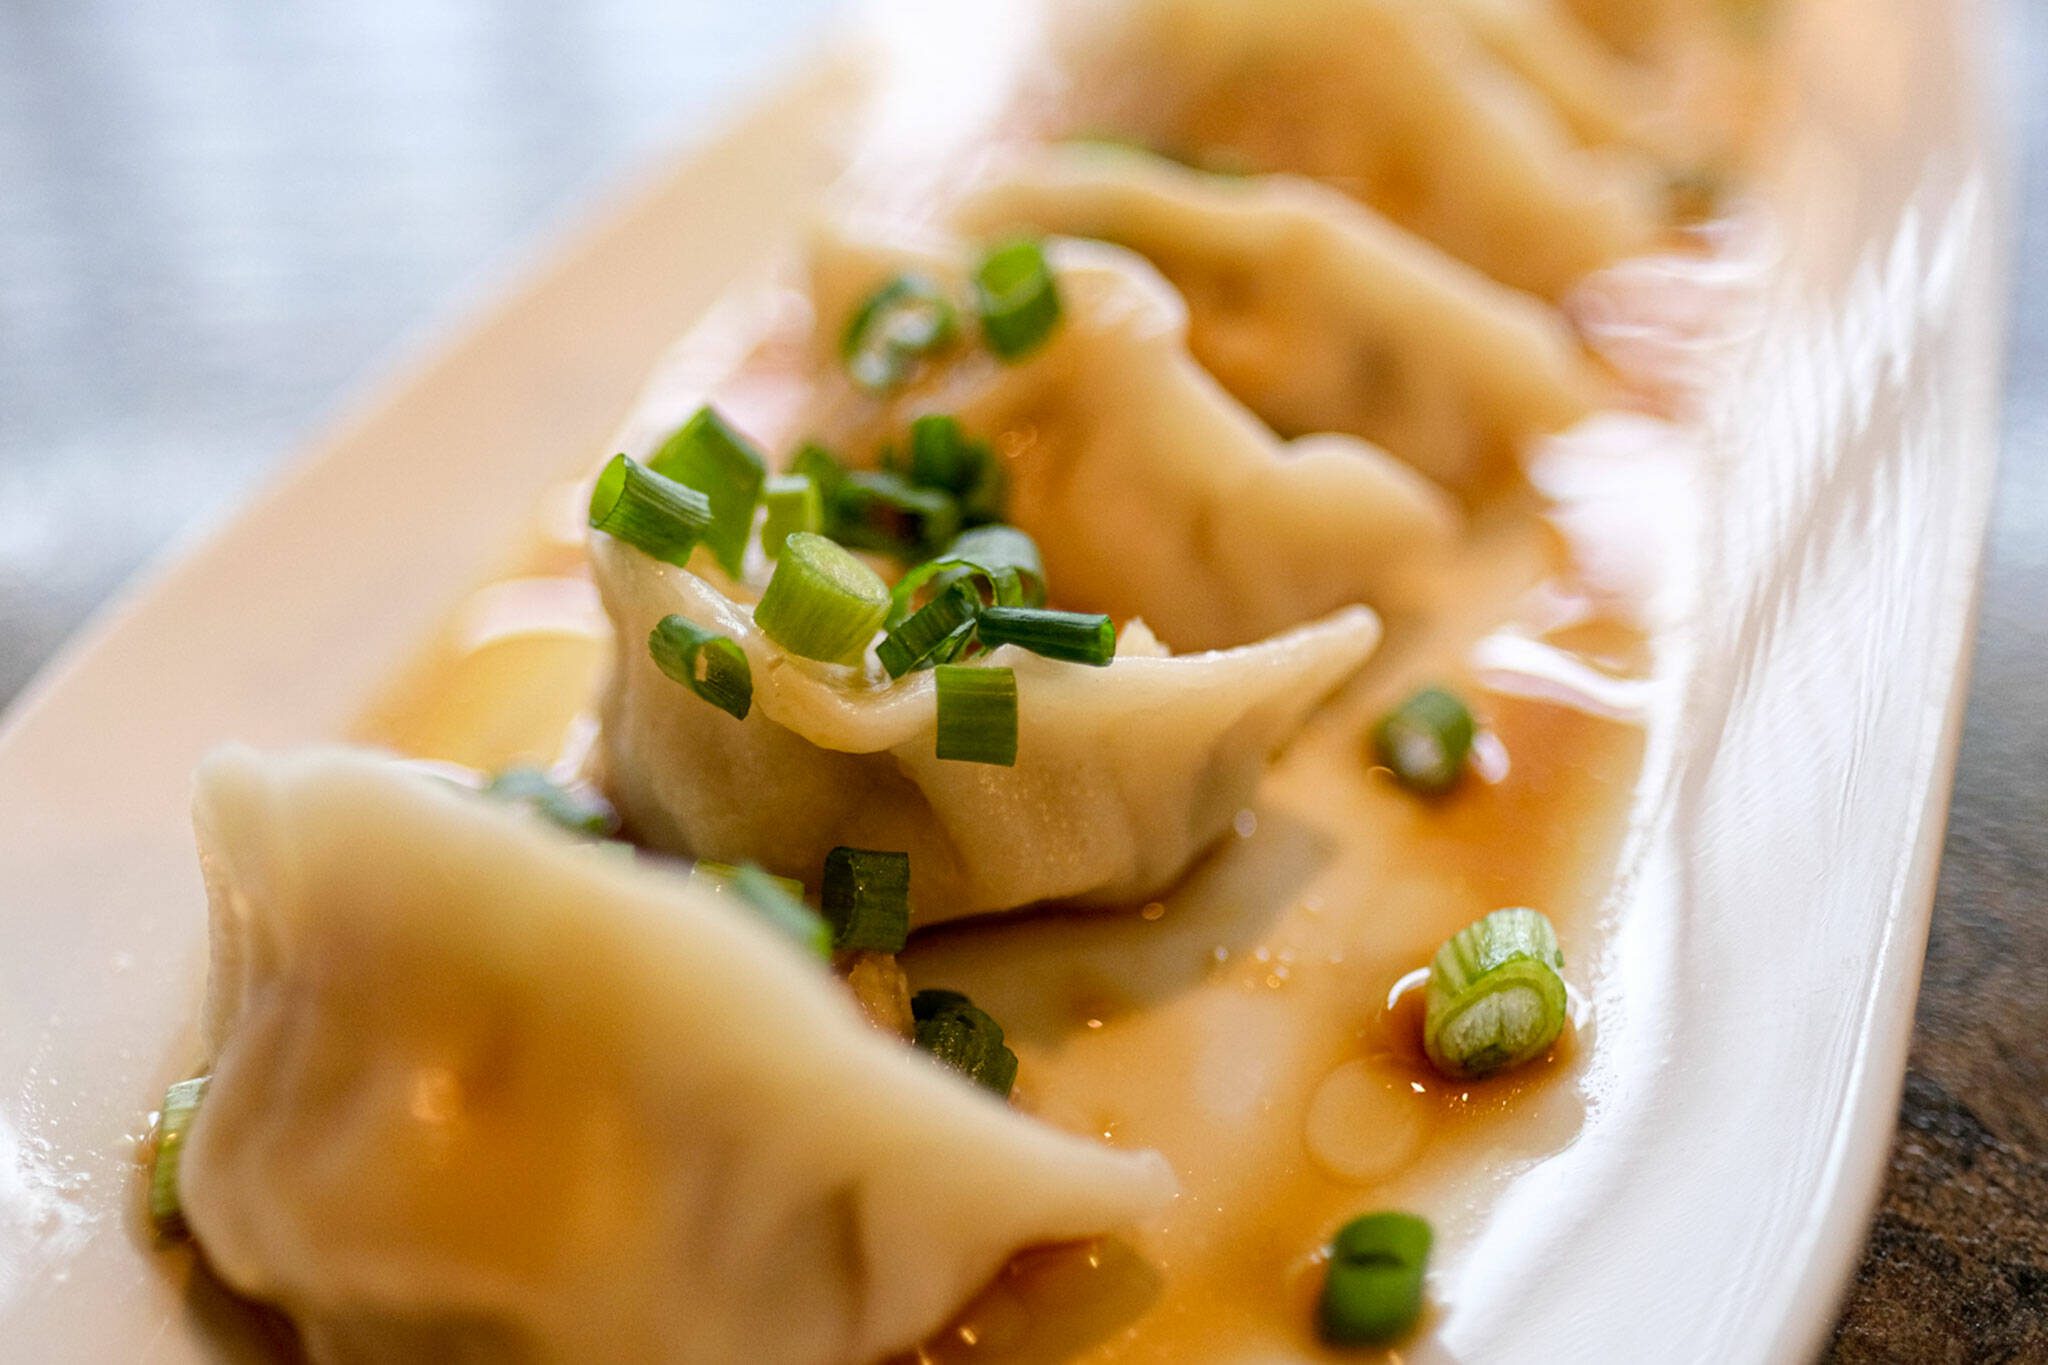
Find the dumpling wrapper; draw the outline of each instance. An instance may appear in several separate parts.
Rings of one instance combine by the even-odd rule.
[[[1051,901],[1082,905],[1137,904],[1171,886],[1249,802],[1265,763],[1314,706],[1356,670],[1379,641],[1378,618],[1360,606],[1253,645],[1212,653],[1161,658],[1148,632],[1127,626],[1124,651],[1105,669],[1054,661],[1006,645],[989,662],[1016,670],[1019,721],[1018,762],[1010,768],[936,758],[935,677],[927,670],[890,683],[879,667],[820,664],[789,655],[756,628],[750,607],[690,570],[662,564],[600,534],[591,544],[597,582],[616,631],[617,655],[602,707],[601,741],[607,789],[638,838],[654,846],[725,862],[752,860],[774,872],[816,883],[826,854],[836,845],[905,851],[911,858],[912,923],[920,925]],[[671,613],[735,640],[747,654],[754,688],[751,714],[738,721],[659,672],[645,646],[652,628]]]
[[[956,222],[968,233],[988,238],[1027,229],[1099,238],[1131,248],[1153,263],[1187,302],[1192,354],[1235,395],[1282,432],[1349,432],[1366,438],[1440,482],[1467,491],[1512,469],[1521,441],[1568,426],[1589,412],[1598,383],[1556,311],[1531,295],[1507,288],[1325,185],[1293,176],[1229,177],[1209,174],[1133,149],[1077,143],[1038,149],[1005,162],[959,209]]]
[[[1450,0],[1450,7],[1490,52],[1542,95],[1578,140],[1589,145],[1618,144],[1639,146],[1652,151],[1675,151],[1681,141],[1667,95],[1648,69],[1619,55],[1560,0]]]
[[[867,1024],[827,969],[731,902],[380,757],[334,750],[265,757],[237,747],[213,755],[198,773],[197,829],[212,906],[213,959],[205,1022],[214,1075],[181,1159],[183,1206],[209,1262],[235,1290],[284,1307],[316,1360],[498,1359],[855,1362],[910,1346],[941,1323],[1021,1246],[1097,1235],[1154,1215],[1171,1199],[1175,1180],[1156,1153],[1123,1153],[1032,1120]]]
[[[1132,252],[1105,243],[1059,239],[1046,244],[1064,311],[1048,341],[1015,364],[1000,363],[979,346],[963,346],[930,380],[887,402],[859,393],[827,359],[804,430],[857,461],[870,462],[922,412],[949,412],[1002,453],[1009,490],[1007,518],[1037,540],[1057,607],[1142,619],[1175,651],[1243,645],[1359,602],[1387,612],[1417,609],[1431,601],[1460,529],[1456,500],[1413,469],[1366,441],[1332,433],[1284,442],[1189,356],[1187,305],[1155,269]],[[812,291],[824,350],[865,297],[898,270],[915,269],[964,291],[969,249],[835,225],[818,233],[812,258]]]
[[[1583,147],[1555,107],[1503,62],[1441,0],[1304,0],[1279,6],[1263,0],[1136,0],[1104,29],[1086,24],[1072,37],[1077,97],[1072,131],[1137,137],[1168,152],[1239,161],[1245,170],[1297,172],[1330,183],[1508,284],[1555,298],[1592,270],[1647,247],[1659,232],[1662,207],[1657,172],[1647,159],[1625,150]]]

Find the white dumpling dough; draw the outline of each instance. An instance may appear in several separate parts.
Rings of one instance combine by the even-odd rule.
[[[861,1362],[910,1346],[939,1325],[1021,1246],[1100,1234],[1157,1214],[1175,1181],[1156,1153],[1122,1153],[1031,1119],[867,1024],[827,969],[738,907],[607,849],[578,844],[528,816],[367,754],[323,750],[269,758],[233,748],[211,757],[198,774],[197,828],[212,905],[213,964],[205,1019],[214,1073],[180,1171],[187,1217],[212,1266],[232,1288],[289,1312],[315,1360],[466,1359]]]
[[[1329,182],[1506,283],[1557,298],[1586,273],[1649,245],[1658,229],[1662,206],[1655,167],[1632,152],[1583,146],[1558,108],[1505,63],[1442,0],[1136,0],[1070,38],[1076,75],[1072,130],[1137,137],[1172,153],[1241,163],[1245,170],[1298,172]]]
[[[1507,288],[1329,187],[1295,176],[1228,177],[1204,173],[1140,151],[1074,142],[1004,159],[956,213],[962,230],[984,238],[1026,229],[1099,238],[1129,247],[1156,265],[1187,302],[1193,356],[1265,420],[1285,432],[1341,431],[1363,436],[1442,483],[1466,490],[1513,469],[1521,441],[1568,426],[1589,412],[1598,385],[1557,311],[1531,295]]]
[[[913,923],[921,925],[1037,903],[1133,904],[1169,887],[1249,801],[1265,763],[1316,704],[1357,669],[1378,642],[1374,613],[1358,606],[1254,645],[1213,653],[1160,658],[1149,634],[1105,668],[1055,662],[1006,646],[990,659],[1016,672],[1019,719],[1018,762],[1011,768],[937,759],[934,679],[928,670],[891,683],[872,661],[863,669],[810,662],[785,653],[754,626],[750,607],[692,571],[664,565],[600,534],[591,541],[596,577],[618,641],[614,672],[603,700],[601,740],[606,786],[637,837],[655,846],[727,862],[747,860],[815,884],[827,852],[838,845],[906,851],[911,858]],[[747,653],[755,689],[751,713],[737,721],[660,673],[645,648],[649,631],[672,612],[734,639]]]
[[[1132,252],[1100,242],[1058,239],[1047,244],[1064,312],[1049,341],[1016,364],[1001,364],[980,347],[966,346],[928,381],[887,403],[860,393],[825,359],[804,431],[858,461],[871,462],[921,411],[949,412],[1002,454],[1009,487],[1007,519],[1035,537],[1058,607],[1142,618],[1172,649],[1197,650],[1242,645],[1358,602],[1386,611],[1415,610],[1432,600],[1461,522],[1454,498],[1416,471],[1369,442],[1337,434],[1284,442],[1189,356],[1187,305],[1156,270]],[[972,250],[958,243],[922,244],[841,227],[820,231],[811,261],[821,349],[829,349],[862,299],[897,271],[913,268],[962,288]]]

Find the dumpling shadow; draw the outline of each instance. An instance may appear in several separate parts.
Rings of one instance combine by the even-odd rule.
[[[1257,948],[1332,857],[1336,841],[1316,825],[1289,812],[1254,808],[1250,834],[1227,833],[1166,895],[1142,905],[1091,908],[1046,906],[995,918],[945,924],[918,934],[902,956],[913,987],[942,986],[965,991],[996,1014],[1013,1040],[1026,1046],[1051,1047],[1107,1017],[1152,1009],[1200,985],[1226,963]]]

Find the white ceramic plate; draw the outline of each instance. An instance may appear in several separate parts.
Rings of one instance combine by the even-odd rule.
[[[1460,1359],[1773,1360],[1812,1354],[1861,1243],[1891,1133],[1953,760],[1991,469],[2001,332],[2003,163],[1983,117],[1980,15],[1949,0],[1815,0],[1799,12],[1786,47],[1800,95],[1769,194],[1784,236],[1765,306],[1733,342],[1700,358],[1721,376],[1702,421],[1717,439],[1700,473],[1699,604],[1681,663],[1675,743],[1652,748],[1628,876],[1607,907],[1607,954],[1594,968],[1596,1102],[1576,1143],[1500,1188],[1432,1292],[1447,1308],[1424,1354]],[[603,440],[662,347],[797,220],[835,169],[829,143],[858,87],[843,63],[811,67],[641,197],[620,207],[216,535],[96,624],[15,710],[0,743],[0,1337],[9,1356],[47,1360],[191,1360],[253,1352],[138,1225],[132,1134],[160,1086],[186,1057],[203,972],[204,914],[185,806],[195,759],[224,736],[272,745],[335,736],[505,548],[541,489]]]

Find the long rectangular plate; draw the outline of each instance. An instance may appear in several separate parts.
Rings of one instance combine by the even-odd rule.
[[[1699,482],[1698,609],[1680,648],[1677,739],[1648,755],[1643,815],[1595,973],[1594,1103],[1575,1144],[1508,1182],[1435,1291],[1448,1308],[1426,1353],[1455,1359],[1788,1360],[1818,1348],[1862,1241],[1900,1086],[1956,741],[1995,440],[2004,262],[2003,159],[1984,113],[1977,13],[1950,0],[1817,0],[1798,8],[1785,44],[1800,95],[1768,197],[1784,240],[1754,322],[1717,351]],[[205,542],[98,621],[12,713],[0,750],[0,1334],[10,1352],[45,1360],[196,1360],[261,1352],[203,1292],[155,1253],[140,1222],[133,1163],[141,1112],[185,1054],[203,974],[204,912],[185,808],[193,762],[224,737],[271,745],[336,736],[506,545],[540,489],[594,451],[665,344],[798,224],[834,171],[834,138],[860,93],[848,63],[813,64],[639,197],[617,209]]]

